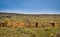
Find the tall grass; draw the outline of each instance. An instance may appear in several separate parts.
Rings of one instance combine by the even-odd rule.
[[[60,28],[56,27],[52,27],[40,28],[22,28],[18,27],[14,28],[10,27],[0,27],[0,37],[51,37],[53,35],[55,37],[57,31],[60,30]]]

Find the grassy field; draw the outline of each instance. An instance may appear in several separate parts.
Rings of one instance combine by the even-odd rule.
[[[56,32],[60,30],[60,28],[59,28],[55,27],[57,28],[51,27],[46,28],[48,27],[45,28],[24,28],[14,27],[16,28],[8,27],[0,27],[0,37],[53,37],[51,36],[55,37],[56,36]],[[60,32],[59,31],[59,33],[60,33]]]
[[[11,24],[12,26],[11,21],[13,24],[16,23],[20,22],[25,24],[25,25],[29,24],[30,26],[34,25],[34,28],[37,22],[39,27],[41,25],[45,25],[45,28],[48,24],[49,26],[51,22],[56,23],[60,28],[60,15],[58,14],[39,14],[41,15],[37,14],[36,15],[30,14],[17,14],[9,13],[11,14],[7,13],[0,13],[0,22],[3,22],[1,21],[6,22],[7,22]],[[9,25],[9,24],[8,23],[8,25]],[[41,26],[41,27],[42,27],[43,26]]]
[[[0,13],[0,37],[54,37],[59,36],[60,37],[60,31],[59,33],[60,29],[60,14],[39,14],[35,15],[31,14],[23,14],[9,13]],[[55,24],[53,25],[57,25],[56,26],[52,26],[52,24],[50,24],[51,22]],[[37,24],[38,22],[37,26],[38,25],[36,28],[36,22]]]

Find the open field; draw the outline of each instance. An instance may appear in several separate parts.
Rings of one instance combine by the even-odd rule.
[[[36,27],[36,23],[37,25],[37,27],[44,27],[42,26],[47,27],[52,27],[52,24],[50,23],[54,23],[54,27],[55,26],[59,27],[58,26],[60,27],[60,15],[58,14],[35,14],[37,15],[31,14],[22,14],[10,13],[0,13],[0,22],[4,22],[5,23],[9,26],[15,26],[13,27],[20,25],[20,27],[24,26],[22,27]],[[22,23],[22,26],[21,25]]]
[[[23,14],[9,13],[0,13],[0,37],[54,37],[59,36],[60,37],[60,31],[59,33],[60,29],[60,14],[35,14],[37,15],[29,14]]]
[[[60,31],[60,28],[56,28],[52,27],[51,29],[51,27],[47,28],[21,28],[17,27],[15,28],[7,27],[3,28],[5,27],[0,27],[0,37],[53,37],[51,36],[55,37],[57,34],[55,33],[59,31]],[[59,37],[60,37],[60,36],[59,35]],[[60,32],[59,32],[59,33],[60,33]]]

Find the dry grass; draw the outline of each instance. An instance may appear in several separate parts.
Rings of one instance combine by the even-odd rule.
[[[60,28],[56,28],[52,27],[51,29],[51,27],[41,28],[24,28],[14,27],[16,28],[8,27],[0,27],[0,37],[47,37],[54,36],[55,37],[56,33],[56,32],[60,30]],[[47,29],[47,30],[46,31],[46,29]],[[52,36],[52,34],[53,34],[53,35]],[[57,36],[58,36],[58,35],[57,34]]]

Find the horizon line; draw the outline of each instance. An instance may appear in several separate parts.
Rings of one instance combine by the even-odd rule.
[[[52,12],[48,12],[48,11],[45,13],[43,12],[45,11],[41,12],[36,12],[38,13],[34,12],[36,13],[33,12],[29,13],[31,12],[27,13],[29,12],[24,12],[12,11],[0,11],[0,13],[12,13],[21,14],[60,14],[60,13],[55,12],[57,13]]]

